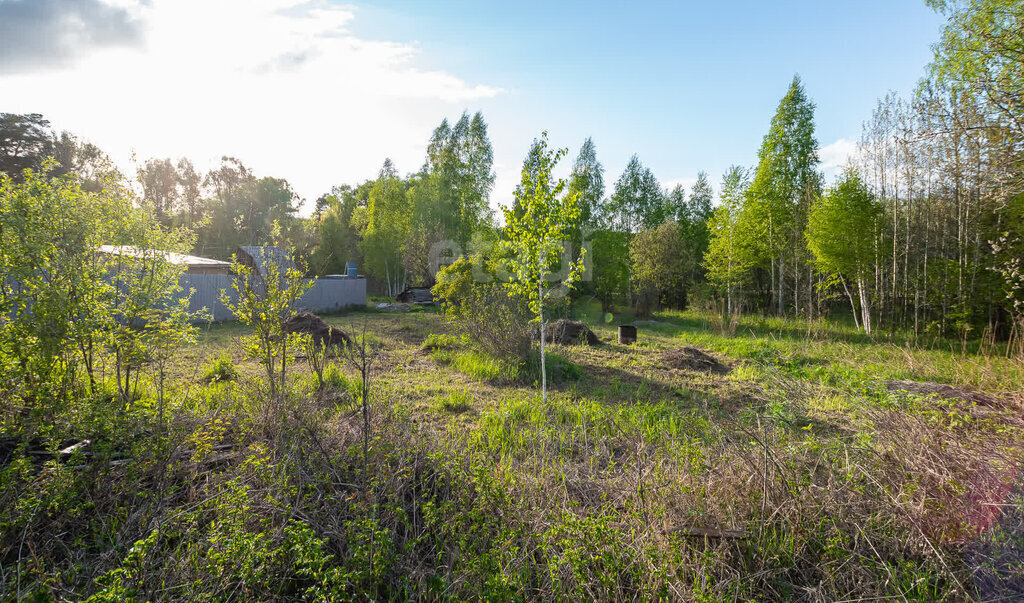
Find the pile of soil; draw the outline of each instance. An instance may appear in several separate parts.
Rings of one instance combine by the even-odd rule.
[[[723,375],[729,373],[731,369],[713,357],[696,348],[690,347],[684,347],[664,353],[661,358],[664,365],[670,368],[712,373]]]
[[[545,342],[567,345],[585,344],[586,345],[595,346],[600,344],[600,339],[583,322],[566,319],[559,319],[547,325],[545,335]]]
[[[946,384],[931,382],[920,382],[905,380],[888,380],[882,382],[889,391],[902,391],[923,396],[934,395],[948,399],[956,399],[975,403],[979,405],[991,407],[1000,406],[1000,400],[988,394],[976,391],[967,387],[957,387]]]
[[[291,317],[284,322],[284,330],[288,333],[307,333],[311,335],[314,342],[319,346],[347,346],[351,344],[349,336],[339,329],[330,326],[318,316],[309,312],[302,312]]]

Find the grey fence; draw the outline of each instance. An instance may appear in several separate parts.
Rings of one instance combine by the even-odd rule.
[[[364,306],[366,302],[366,280],[362,278],[324,278],[326,279],[312,279],[314,285],[299,299],[298,308],[318,313],[326,313],[337,312],[353,306]],[[180,278],[180,283],[185,293],[194,289],[190,302],[190,310],[195,311],[205,307],[210,312],[214,321],[231,321],[235,318],[220,299],[223,291],[227,292],[231,300],[235,301],[237,297],[232,287],[234,276],[228,275],[184,273]]]

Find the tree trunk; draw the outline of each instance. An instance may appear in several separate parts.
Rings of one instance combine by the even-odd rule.
[[[538,284],[540,328],[540,362],[542,389],[542,398],[546,408],[548,400],[547,395],[546,373],[545,342],[546,336],[543,309],[543,272],[540,280]]]
[[[778,267],[779,272],[778,279],[778,312],[780,316],[785,316],[784,307],[784,262],[781,256],[780,257]]]
[[[851,304],[852,314],[855,322],[855,326],[859,331],[861,327],[858,315],[859,311],[854,297],[849,289],[845,280],[841,278],[844,290]]]
[[[870,335],[872,331],[870,308],[865,289],[863,278],[858,278],[858,286],[861,305],[862,321],[866,333]]]

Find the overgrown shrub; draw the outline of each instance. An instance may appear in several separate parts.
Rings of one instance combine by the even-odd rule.
[[[240,374],[233,362],[227,355],[222,355],[206,366],[203,371],[202,380],[206,383],[215,383],[235,381],[239,380]]]
[[[460,333],[468,337],[485,353],[503,361],[511,363],[520,363],[526,360],[531,347],[533,328],[530,323],[530,314],[527,304],[522,300],[512,297],[488,269],[465,258],[461,258],[438,273],[437,283],[433,289],[435,297],[443,300],[442,305],[445,316]]]

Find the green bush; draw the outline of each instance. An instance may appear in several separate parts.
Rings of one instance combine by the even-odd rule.
[[[203,372],[202,379],[205,383],[216,383],[236,381],[240,378],[240,374],[230,357],[225,355],[219,357],[205,367]]]
[[[526,359],[532,344],[533,327],[530,322],[530,313],[525,301],[510,296],[506,290],[491,272],[464,258],[461,258],[438,273],[437,282],[432,291],[435,297],[442,300],[442,307],[445,317],[464,336],[468,338],[483,352],[490,356],[511,364],[518,364]]]

